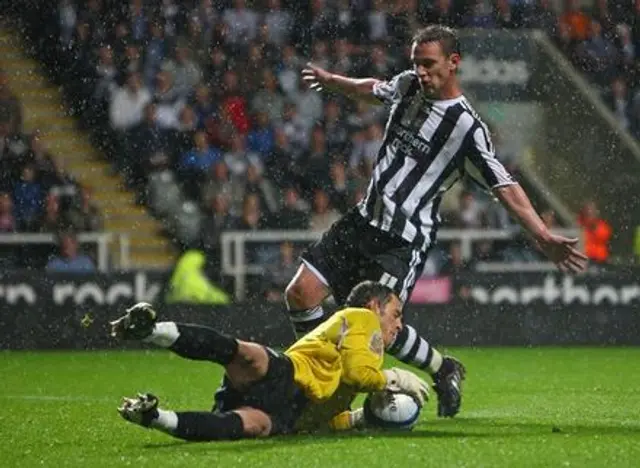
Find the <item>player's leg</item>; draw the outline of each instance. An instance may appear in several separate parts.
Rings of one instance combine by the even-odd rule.
[[[286,306],[290,315],[290,319],[294,327],[296,334],[302,334],[311,330],[325,320],[325,314],[322,306],[322,302],[330,293],[326,279],[313,267],[303,261],[296,273],[286,288],[285,293]]]
[[[295,371],[291,361],[286,355],[251,343],[248,353],[258,352],[257,348],[261,348],[260,355],[264,355],[267,362],[265,374],[257,381],[250,383],[241,392],[231,388],[225,383],[216,393],[216,409],[212,412],[176,412],[159,409],[157,398],[152,395],[139,395],[137,399],[124,399],[119,411],[124,418],[142,426],[156,428],[177,437],[188,440],[215,440],[265,436],[275,434],[288,434],[294,431],[297,420],[307,403],[306,397],[297,385],[295,379]],[[228,367],[228,374],[234,371]],[[245,375],[243,368],[240,374]]]
[[[462,401],[462,382],[465,378],[466,371],[461,362],[450,356],[444,356],[436,349],[410,325],[405,324],[392,346],[386,351],[402,361],[426,371],[430,374],[434,382],[434,389],[438,397],[438,404],[437,415],[443,417],[453,417],[459,412]]]
[[[409,324],[404,323],[403,328],[397,336],[395,341],[386,351],[402,361],[425,371],[430,374],[434,382],[434,389],[438,396],[438,416],[453,417],[459,412],[462,398],[462,382],[465,377],[465,368],[459,361],[452,357],[443,355],[435,348]],[[374,264],[365,269],[372,276],[366,279],[376,280],[394,289],[402,301],[406,302],[410,297],[417,278],[421,276],[427,253],[413,249],[409,246],[400,246],[386,245],[390,240],[380,239],[376,244],[382,253],[370,259]]]
[[[357,214],[348,213],[330,227],[328,231],[324,233],[321,239],[305,250],[301,257],[302,263],[294,277],[287,287],[285,292],[286,304],[293,324],[297,334],[302,334],[311,330],[324,321],[326,317],[322,305],[323,300],[332,292],[337,301],[344,299],[353,286],[348,280],[349,272],[353,265],[352,255],[356,250],[360,235],[357,231],[357,226],[353,220]]]
[[[225,367],[226,374],[235,387],[240,389],[249,384],[262,378],[267,372],[269,360],[265,348],[258,344],[241,341],[223,334],[212,328],[197,325],[172,322],[156,322],[156,312],[149,303],[139,303],[128,309],[125,315],[111,323],[113,336],[124,339],[139,339],[144,342],[168,349],[181,356],[189,359],[215,362]]]
[[[124,398],[118,411],[124,419],[141,426],[158,430],[184,440],[193,441],[235,440],[242,438],[269,436],[272,429],[272,422],[270,416],[258,409],[247,407],[239,408],[235,410],[223,412],[175,411],[158,408],[158,400],[153,394],[141,394],[134,398]]]

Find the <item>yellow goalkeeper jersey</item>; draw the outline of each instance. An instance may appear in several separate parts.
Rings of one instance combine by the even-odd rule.
[[[310,429],[319,429],[318,425],[327,425],[332,418],[349,407],[357,393],[379,391],[385,387],[386,381],[381,369],[384,355],[384,345],[378,316],[371,310],[359,308],[347,308],[335,314],[325,322],[293,344],[285,353],[289,356],[293,364],[295,381],[312,403],[301,419],[299,426]]]

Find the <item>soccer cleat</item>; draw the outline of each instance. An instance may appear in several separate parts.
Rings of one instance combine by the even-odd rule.
[[[433,376],[434,382],[433,388],[438,397],[438,417],[454,417],[460,410],[462,399],[462,383],[465,378],[466,370],[462,363],[453,357],[445,356],[443,359],[442,365],[438,372]]]
[[[119,414],[126,420],[144,427],[149,427],[153,421],[158,417],[158,398],[149,393],[143,394],[138,393],[137,398],[129,398],[123,397],[122,404],[118,409]]]
[[[153,331],[156,321],[156,313],[151,304],[140,302],[126,310],[126,314],[110,323],[111,327],[111,336],[127,340],[143,339],[149,336]]]

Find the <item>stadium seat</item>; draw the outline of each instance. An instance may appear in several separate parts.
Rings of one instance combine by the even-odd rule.
[[[149,199],[152,209],[160,216],[165,217],[180,211],[184,198],[180,188],[175,179],[174,174],[170,171],[162,171],[162,172],[151,174],[149,177],[147,191],[149,195]]]
[[[186,245],[192,245],[199,240],[201,226],[202,214],[195,202],[187,201],[182,203],[179,211],[173,216],[175,233],[180,241]]]

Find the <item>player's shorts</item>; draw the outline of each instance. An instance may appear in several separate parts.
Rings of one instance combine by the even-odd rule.
[[[359,283],[366,280],[376,281],[386,285],[395,291],[403,302],[409,298],[417,279],[421,274],[427,258],[427,253],[415,247],[397,235],[372,227],[354,207],[328,229],[318,241],[305,250],[301,256],[303,262],[315,273],[320,275],[332,292],[337,305],[343,304],[352,288]]]
[[[294,378],[294,369],[291,360],[284,354],[265,347],[269,358],[269,363],[267,373],[261,380],[251,385],[248,390],[241,392],[233,388],[225,375],[221,387],[215,392],[213,412],[225,412],[244,407],[252,407],[263,411],[270,416],[272,423],[271,435],[280,435],[294,432],[296,422],[306,407],[308,400],[302,391],[296,384]]]

